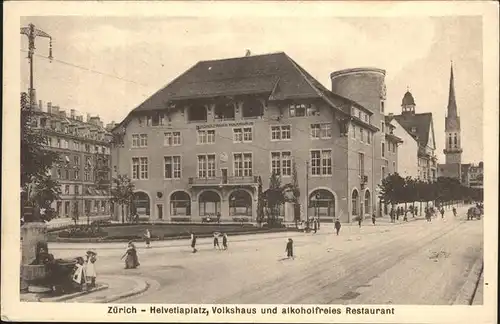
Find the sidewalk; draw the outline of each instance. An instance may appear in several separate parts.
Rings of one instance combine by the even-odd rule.
[[[109,276],[103,275],[98,277],[97,283],[97,287],[88,292],[77,292],[70,294],[54,297],[45,297],[41,294],[27,293],[22,293],[20,297],[21,301],[28,302],[67,302],[90,303],[107,303],[139,294],[145,291],[149,288],[149,284],[144,280],[138,277],[132,276]]]

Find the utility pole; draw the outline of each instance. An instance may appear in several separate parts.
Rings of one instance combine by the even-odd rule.
[[[28,56],[29,61],[30,65],[30,86],[29,90],[30,102],[30,109],[33,109],[36,103],[35,95],[34,82],[33,67],[34,63],[35,43],[36,36],[41,37],[49,38],[49,55],[48,57],[52,63],[53,56],[52,58],[52,37],[48,34],[41,30],[35,28],[34,24],[29,24],[28,27],[21,27],[20,34],[23,34],[27,36],[29,41]]]
[[[309,228],[309,195],[308,190],[309,172],[309,161],[306,161],[306,168],[305,172],[306,176],[306,185],[305,183],[306,190],[305,194],[306,198],[305,210],[306,216],[306,229],[308,232]]]

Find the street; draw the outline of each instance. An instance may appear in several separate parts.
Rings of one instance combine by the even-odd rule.
[[[120,258],[126,248],[107,248],[103,245],[94,246],[98,254],[98,276],[122,276],[145,279],[151,285],[145,293],[117,301],[131,303],[210,303],[223,304],[244,303],[261,304],[272,303],[295,304],[396,304],[447,305],[452,303],[467,279],[468,273],[477,259],[482,258],[483,244],[483,221],[464,221],[465,208],[459,208],[459,216],[455,219],[450,211],[446,212],[444,220],[437,218],[430,223],[421,220],[395,225],[385,223],[374,226],[367,220],[360,229],[357,225],[343,225],[339,236],[335,236],[332,224],[323,224],[318,234],[292,233],[268,234],[229,238],[229,250],[216,252],[211,244],[211,239],[199,239],[199,253],[192,254],[188,240],[167,243],[159,242],[150,249],[145,249],[144,243],[138,242],[140,268],[126,271]],[[49,247],[56,257],[74,256],[80,252],[73,249],[60,248],[53,242]],[[285,247],[287,237],[293,237],[295,260],[286,260]],[[89,295],[74,302],[93,302]]]

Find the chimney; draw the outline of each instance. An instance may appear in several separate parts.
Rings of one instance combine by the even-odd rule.
[[[86,122],[90,123],[91,121],[91,115],[88,113],[87,112],[86,118]]]
[[[53,106],[52,109],[52,113],[56,115],[59,115],[59,106]]]
[[[52,112],[52,102],[47,102],[47,111],[50,115]]]
[[[42,100],[39,100],[38,110],[39,109],[41,111],[43,111],[43,105]]]
[[[70,115],[71,119],[75,119],[75,109],[71,109],[70,111]]]

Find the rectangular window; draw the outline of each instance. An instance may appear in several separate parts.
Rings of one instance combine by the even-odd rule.
[[[198,130],[197,137],[197,143],[200,144],[211,144],[215,143],[215,130]]]
[[[367,143],[370,144],[371,144],[372,133],[369,131],[367,133]]]
[[[235,143],[248,142],[252,142],[253,138],[253,129],[250,127],[247,127],[243,128],[234,128],[233,131],[233,140]]]
[[[65,195],[69,195],[70,193],[70,186],[69,185],[65,185],[65,190],[64,191]]]
[[[363,128],[360,128],[360,141],[363,142],[364,142],[364,132]]]
[[[385,133],[385,123],[383,122],[381,122],[381,132],[384,133]]]
[[[272,173],[279,175],[281,174],[281,156],[280,152],[271,152],[271,169]]]
[[[271,152],[271,171],[278,175],[285,176],[291,176],[291,152]]]
[[[332,150],[312,150],[311,153],[311,171],[312,175],[332,175]]]
[[[385,166],[382,166],[382,179],[385,179],[386,177],[386,170]]]
[[[331,133],[331,124],[329,123],[325,123],[320,125],[321,129],[321,138],[325,139],[330,138],[331,138],[332,134]]]
[[[141,147],[147,147],[148,143],[148,138],[147,134],[132,134],[132,147],[136,148]],[[98,150],[96,147],[96,151]]]
[[[393,161],[393,171],[396,172],[397,172],[396,163],[397,162]]]
[[[359,153],[358,156],[358,169],[359,173],[358,173],[361,177],[365,174],[364,169],[364,153]]]
[[[147,179],[148,177],[148,158],[146,157],[135,157],[137,158],[132,158],[132,178],[135,180],[143,179]]]
[[[322,174],[325,175],[331,175],[332,173],[332,154],[331,150],[322,150],[322,158],[321,162],[322,166]]]
[[[140,145],[139,138],[139,134],[132,134],[132,147],[139,147]]]
[[[356,126],[353,124],[351,124],[352,128],[351,126],[352,130],[352,138],[355,139],[356,139]]]
[[[198,177],[201,178],[214,178],[215,176],[215,169],[216,171],[215,162],[215,156],[214,154],[211,154],[207,155],[199,155],[198,158]]]
[[[381,151],[382,157],[385,157],[385,144],[383,141],[381,144]]]
[[[152,124],[152,117],[150,116],[146,116],[146,126],[151,126]]]
[[[164,178],[167,179],[180,179],[181,177],[181,157],[179,156],[165,156],[164,159]]]
[[[85,171],[84,174],[84,181],[91,181],[91,173],[89,171]]]
[[[74,187],[74,191],[75,195],[78,195],[79,193],[79,185],[75,185]]]
[[[146,157],[141,157],[140,160],[140,178],[143,179],[148,179],[148,158]]]
[[[79,178],[79,172],[80,171],[76,170],[74,172],[74,180],[79,180],[80,176]]]
[[[243,177],[252,176],[253,172],[252,171],[252,153],[234,153],[233,155],[234,167],[234,175],[237,177]]]
[[[292,117],[296,117],[313,116],[318,115],[318,111],[317,107],[311,104],[291,104],[289,107],[289,116]]]
[[[242,129],[240,128],[237,128],[233,129],[233,142],[239,143],[237,142],[243,142],[243,136]]]
[[[177,146],[181,145],[181,137],[180,132],[165,132],[164,135],[164,146]]]
[[[280,126],[271,126],[271,140],[273,141],[286,140],[290,140],[291,138],[291,126],[289,125],[282,125]]]
[[[385,103],[386,102],[382,101],[380,103],[380,109],[381,113],[384,113],[385,109]]]
[[[320,124],[311,124],[310,129],[310,134],[311,138],[315,139],[319,139],[320,137]]]

